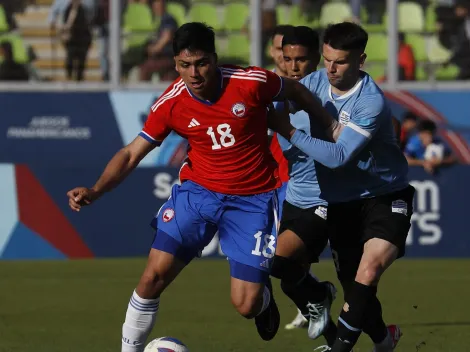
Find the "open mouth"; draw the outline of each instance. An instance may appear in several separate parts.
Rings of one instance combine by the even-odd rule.
[[[192,88],[198,89],[202,87],[203,83],[203,81],[198,81],[194,82],[191,82],[190,84]]]
[[[295,80],[299,80],[303,77],[299,74],[294,74],[296,75],[291,75],[291,78]]]

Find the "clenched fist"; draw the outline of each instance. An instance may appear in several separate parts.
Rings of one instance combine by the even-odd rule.
[[[98,198],[98,193],[92,189],[84,187],[78,187],[71,190],[67,193],[69,200],[69,205],[72,210],[76,211],[80,211],[81,207],[88,205]]]

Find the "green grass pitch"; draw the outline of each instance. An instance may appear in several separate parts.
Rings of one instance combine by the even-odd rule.
[[[24,262],[0,262],[0,352],[120,352],[121,328],[129,298],[145,264],[145,259]],[[281,329],[274,340],[267,343],[259,339],[253,322],[242,319],[231,306],[229,295],[229,270],[227,260],[195,260],[162,296],[158,320],[151,337],[172,336],[180,339],[188,345],[191,352],[282,351],[312,351],[313,347],[323,344],[323,337],[315,341],[308,340],[305,330],[287,331],[282,327],[295,316],[295,309],[278,288],[279,282],[275,280],[276,296],[281,313]],[[470,260],[400,260],[389,269],[382,282],[379,293],[384,309],[384,316],[387,322],[401,324],[404,335],[396,351],[411,352],[470,352],[470,306],[466,303],[470,293]],[[325,261],[313,268],[320,278],[337,282],[332,261]],[[354,352],[371,351],[371,342],[363,336]],[[335,320],[342,304],[342,294],[340,290],[334,306]]]

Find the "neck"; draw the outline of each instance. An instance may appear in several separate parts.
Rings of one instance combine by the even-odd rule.
[[[220,77],[219,72],[216,72],[216,73],[213,79],[206,85],[205,89],[200,92],[195,92],[191,90],[192,94],[198,98],[198,99],[206,101],[213,101],[217,99],[217,96],[219,92],[218,86],[220,83]]]
[[[331,86],[332,92],[332,93],[336,95],[341,96],[349,92],[357,83],[360,79],[360,78],[359,74],[354,80],[352,78],[350,82],[345,83],[342,85],[338,87]]]

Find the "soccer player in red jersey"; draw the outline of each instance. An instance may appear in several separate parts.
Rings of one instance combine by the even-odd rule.
[[[152,149],[159,145],[172,130],[188,140],[189,148],[187,161],[181,168],[180,177],[182,184],[174,186],[170,197],[158,212],[153,221],[156,232],[146,267],[128,305],[126,316],[122,331],[122,352],[143,351],[148,336],[155,322],[162,293],[188,263],[200,253],[218,230],[222,249],[229,260],[231,279],[231,300],[236,310],[247,319],[254,318],[260,337],[270,341],[278,331],[280,316],[273,297],[269,276],[270,263],[275,253],[277,212],[277,189],[280,185],[275,163],[269,150],[267,131],[268,127],[267,107],[275,99],[290,99],[317,119],[331,135],[338,126],[305,86],[292,80],[284,80],[274,73],[257,67],[217,66],[214,31],[201,22],[186,23],[176,31],[173,42],[176,68],[180,76],[153,105],[143,129],[136,139],[117,153],[108,164],[97,183],[92,188],[78,187],[68,192],[69,204],[73,210],[78,211],[118,185]]]

